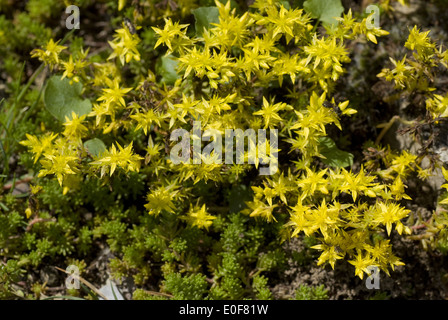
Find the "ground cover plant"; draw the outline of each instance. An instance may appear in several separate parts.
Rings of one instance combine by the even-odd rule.
[[[136,0],[20,1],[0,0],[0,169],[0,299],[109,299],[101,289],[113,282],[124,299],[262,299],[391,299],[396,298],[445,299],[448,279],[445,261],[448,252],[447,205],[448,94],[445,88],[448,63],[445,13],[447,6],[443,1],[346,1],[334,0],[280,1]]]

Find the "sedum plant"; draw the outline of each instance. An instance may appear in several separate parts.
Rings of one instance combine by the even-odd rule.
[[[256,1],[247,8],[235,2],[213,2],[179,1],[178,6],[148,1],[133,8],[124,0],[109,2],[110,9],[129,17],[122,23],[118,21],[107,52],[96,52],[76,37],[69,43],[55,37],[47,39],[31,51],[31,57],[48,73],[39,108],[32,109],[36,120],[32,132],[23,131],[20,143],[22,164],[33,176],[29,202],[5,196],[8,214],[0,216],[0,242],[7,250],[9,277],[0,270],[3,283],[0,294],[18,293],[12,284],[26,268],[37,267],[49,260],[62,264],[78,259],[88,259],[99,243],[105,242],[114,255],[109,264],[112,275],[119,279],[131,276],[137,286],[134,299],[273,299],[269,281],[284,270],[287,258],[280,245],[296,237],[312,239],[318,265],[334,267],[345,260],[352,267],[353,275],[363,279],[373,265],[387,274],[404,263],[393,253],[391,234],[408,235],[413,231],[405,222],[411,214],[402,201],[411,199],[405,192],[407,178],[416,170],[422,177],[430,173],[409,151],[396,152],[373,143],[367,147],[371,156],[361,160],[340,149],[339,132],[345,133],[349,120],[361,117],[357,112],[360,107],[337,95],[336,84],[346,73],[353,43],[362,42],[375,46],[388,32],[378,27],[368,28],[367,17],[359,17],[350,10],[340,16],[342,6],[334,6],[332,13],[313,12],[317,1],[306,1],[303,7],[293,7],[284,1]],[[405,47],[416,51],[412,64],[394,60],[395,70],[384,69],[379,76],[394,81],[398,89],[431,91],[426,76],[433,66],[432,58],[445,59],[445,54],[415,28]],[[222,136],[227,137],[227,130],[270,131],[270,138],[263,143],[243,139],[243,152],[234,157],[232,149],[222,148]],[[300,287],[295,299],[326,299],[328,293],[322,288]],[[443,96],[434,95],[426,104],[435,122],[443,111]],[[192,148],[182,148],[173,133],[177,130],[192,134],[185,139]],[[32,16],[43,16],[38,7],[30,4]],[[38,284],[35,291],[42,295],[46,286]],[[177,151],[181,151],[183,161],[176,161]],[[268,165],[268,174],[259,174]],[[17,232],[23,239],[11,238]],[[390,1],[382,1],[387,9]]]
[[[90,112],[78,115],[75,110],[65,116],[64,131],[29,137],[21,143],[29,148],[40,163],[39,177],[55,176],[64,193],[75,192],[81,179],[101,179],[105,185],[112,179],[125,179],[126,175],[136,172],[146,176],[143,181],[148,189],[146,208],[149,215],[174,215],[188,226],[207,229],[217,217],[208,210],[207,200],[188,191],[201,181],[208,183],[237,183],[252,168],[248,165],[213,163],[174,164],[167,156],[169,132],[175,127],[190,130],[192,121],[200,120],[202,130],[213,129],[223,134],[225,129],[244,129],[279,128],[281,152],[292,154],[290,163],[282,163],[275,174],[266,178],[258,177],[249,183],[255,195],[242,212],[255,219],[281,225],[280,234],[285,240],[302,234],[319,237],[319,244],[313,247],[321,252],[318,264],[329,263],[333,268],[337,260],[346,258],[355,268],[355,274],[362,278],[368,266],[375,265],[388,273],[388,268],[403,264],[393,254],[387,238],[374,241],[372,236],[385,230],[388,236],[395,229],[399,234],[411,232],[401,221],[410,213],[396,201],[406,196],[400,180],[409,163],[398,163],[390,175],[394,181],[379,178],[380,172],[368,172],[362,166],[355,172],[340,165],[325,165],[325,157],[322,153],[327,136],[326,128],[333,125],[342,130],[340,119],[357,113],[347,100],[335,102],[331,97],[335,83],[344,72],[344,64],[350,61],[347,43],[363,36],[373,43],[388,33],[378,28],[367,29],[365,20],[357,22],[349,11],[325,36],[315,31],[309,14],[302,9],[287,9],[280,3],[268,4],[256,1],[252,6],[253,10],[238,15],[230,3],[216,2],[216,6],[208,9],[218,11],[219,21],[191,36],[187,34],[188,25],[166,19],[163,26],[153,27],[157,40],[153,48],[166,50],[161,60],[172,59],[177,77],[173,84],[157,83],[153,72],[148,69],[148,75],[135,77],[133,83],[121,76],[120,69],[132,61],[140,61],[139,36],[126,27],[119,29],[110,44],[113,51],[107,61],[93,64],[93,73],[85,70],[90,64],[82,48],[74,60],[72,52],[64,59],[62,53],[66,48],[51,40],[44,49],[36,49],[33,54],[52,69],[58,67],[65,71],[61,77],[83,84],[85,96],[90,95],[94,101]],[[86,142],[96,139],[99,150],[90,153]],[[285,87],[291,92],[285,99],[274,94]],[[156,97],[143,100],[149,88]],[[329,101],[334,107],[326,107]]]
[[[403,97],[405,103],[412,103],[414,110],[406,115],[396,115],[385,125],[383,131],[389,129],[393,123],[397,121],[401,123],[403,133],[409,133],[419,147],[415,155],[409,153],[408,158],[413,158],[414,165],[409,168],[409,173],[414,171],[423,182],[439,171],[444,180],[448,180],[448,172],[445,166],[446,160],[443,128],[448,115],[446,93],[443,86],[438,85],[436,79],[448,67],[447,60],[448,52],[442,45],[438,45],[430,36],[430,30],[423,31],[415,25],[410,31],[404,46],[407,51],[401,59],[390,58],[393,67],[385,67],[377,76],[393,84],[393,88],[397,93],[390,98],[392,102],[399,96]],[[410,236],[412,240],[420,240],[424,248],[430,247],[440,249],[443,253],[446,249],[446,242],[447,212],[446,207],[448,200],[446,193],[448,186],[445,182],[440,187],[436,208],[429,220],[424,221],[420,215],[412,228],[423,229],[422,233]],[[421,116],[415,117],[419,112]]]

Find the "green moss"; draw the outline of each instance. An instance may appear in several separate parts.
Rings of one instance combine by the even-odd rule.
[[[313,286],[301,285],[296,289],[295,294],[295,299],[298,300],[327,300],[328,298],[328,291],[323,285],[317,286]]]

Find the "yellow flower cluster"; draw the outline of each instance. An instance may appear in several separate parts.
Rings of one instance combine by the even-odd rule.
[[[421,92],[428,96],[426,100],[426,107],[433,119],[448,117],[448,107],[446,95],[434,93],[436,88],[432,87],[436,73],[439,67],[448,68],[448,50],[444,50],[440,45],[438,49],[436,44],[429,36],[430,31],[421,31],[415,26],[410,30],[408,38],[405,44],[405,48],[409,49],[412,53],[412,58],[408,58],[407,54],[400,60],[390,59],[395,68],[391,69],[385,67],[378,76],[383,78],[388,81],[394,82],[395,88],[409,93],[417,91]]]
[[[257,179],[252,186],[254,196],[243,212],[255,218],[283,224],[283,235],[285,239],[303,234],[317,237],[320,243],[314,248],[322,251],[318,264],[329,263],[333,268],[336,261],[344,258],[354,265],[356,275],[362,278],[368,267],[374,265],[385,271],[402,264],[392,253],[390,243],[386,238],[395,229],[399,234],[411,232],[401,221],[410,213],[398,204],[398,200],[410,198],[405,194],[403,181],[411,168],[411,160],[406,156],[389,156],[390,168],[383,170],[368,162],[355,171],[332,166],[323,167],[322,139],[327,137],[327,126],[334,125],[342,131],[340,119],[356,113],[347,100],[335,102],[331,97],[335,83],[345,72],[344,65],[350,61],[347,43],[363,36],[373,43],[388,33],[380,28],[367,29],[365,19],[357,22],[350,11],[323,35],[314,30],[310,15],[299,9],[288,9],[276,1],[256,0],[251,10],[238,17],[229,0],[226,4],[215,1],[220,20],[191,37],[187,32],[188,25],[166,19],[164,27],[152,27],[158,39],[154,49],[167,48],[166,56],[177,63],[178,78],[173,85],[158,83],[152,70],[148,70],[147,78],[139,79],[136,88],[130,86],[121,76],[119,67],[109,62],[91,64],[92,73],[83,72],[87,67],[86,55],[62,62],[65,77],[82,82],[97,97],[90,114],[67,116],[62,135],[49,134],[39,137],[29,136],[22,143],[33,152],[35,161],[41,158],[42,168],[38,176],[54,174],[62,186],[73,175],[98,175],[99,180],[112,176],[119,168],[122,173],[144,171],[150,187],[145,207],[150,214],[157,216],[164,213],[175,214],[191,226],[208,229],[216,217],[210,213],[207,205],[189,194],[189,185],[201,182],[235,182],[251,168],[250,164],[217,164],[204,158],[201,164],[173,164],[169,158],[169,132],[175,128],[192,129],[193,121],[200,120],[202,130],[213,129],[222,134],[228,129],[278,129],[281,153],[293,155],[295,161],[281,164],[277,174]],[[108,60],[118,59],[122,65],[140,60],[139,37],[123,27],[109,43],[113,51]],[[59,54],[64,48],[51,41],[45,50],[36,50],[33,54],[52,67],[59,63]],[[83,142],[101,134],[116,142],[96,155],[86,152]],[[416,31],[408,45],[425,57],[433,48]],[[287,97],[275,97],[276,88],[286,88],[291,92]],[[399,80],[405,70],[386,74]],[[123,8],[125,1],[119,1],[119,9]],[[256,157],[256,166],[264,162]],[[242,156],[248,158],[252,156],[249,151]],[[249,150],[259,152],[257,146]]]

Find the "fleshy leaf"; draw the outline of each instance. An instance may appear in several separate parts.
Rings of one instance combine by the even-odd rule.
[[[82,99],[81,95],[82,87],[81,82],[70,84],[70,80],[65,77],[62,81],[59,76],[53,76],[48,80],[44,95],[44,101],[46,109],[55,117],[62,122],[65,122],[65,116],[71,117],[72,112],[74,112],[81,116],[88,113],[92,110],[92,105],[89,99]]]
[[[332,139],[328,137],[319,137],[320,149],[320,153],[327,158],[321,158],[321,161],[330,166],[335,167],[347,167],[353,165],[353,154],[345,151],[340,150]]]
[[[94,157],[98,157],[99,156],[105,151],[106,151],[106,146],[103,141],[97,138],[94,138],[84,142],[84,148],[87,149],[88,153],[92,154]]]
[[[202,7],[192,10],[192,12],[195,18],[195,26],[196,34],[197,36],[201,36],[205,27],[207,30],[211,27],[212,27],[211,23],[219,23],[219,11],[217,7]]]
[[[333,24],[338,22],[333,18],[340,17],[344,10],[344,8],[342,5],[341,0],[308,0],[304,2],[303,6],[306,12],[310,13],[312,17],[317,19],[325,24]]]
[[[171,85],[175,83],[175,82],[178,78],[177,69],[178,61],[174,56],[170,55],[166,55],[166,56],[161,57],[158,61],[156,68],[157,73],[162,76],[161,81],[166,84]]]

